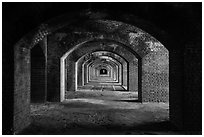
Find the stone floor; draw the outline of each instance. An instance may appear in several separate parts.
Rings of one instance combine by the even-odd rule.
[[[90,84],[92,85],[87,85],[79,87],[78,86],[78,90],[83,91],[87,90],[88,91],[124,91],[125,90],[124,87],[123,87],[120,85],[102,85],[92,86],[95,84]]]
[[[31,104],[31,118],[32,122],[30,126],[21,132],[20,134],[57,135],[57,134],[68,135],[125,135],[134,134],[138,135],[167,134],[181,134],[175,130],[175,129],[169,122],[169,103],[141,103],[137,102],[136,98],[136,94],[127,94],[127,91],[126,94],[118,92],[95,92],[92,91],[88,92],[84,91],[84,93],[76,92],[74,93],[80,93],[80,95],[73,97],[69,97],[69,99],[61,103],[49,103],[49,102],[42,104]],[[131,95],[135,98],[128,99]],[[103,95],[101,99],[101,94]]]
[[[82,90],[84,91],[68,91],[66,94],[66,98],[69,99],[83,98],[88,99],[86,98],[91,99],[108,100],[117,101],[121,100],[122,101],[129,100],[137,102],[138,98],[138,92],[134,91],[135,92],[120,91],[116,91],[94,90],[95,91],[91,90],[84,90],[86,91]]]

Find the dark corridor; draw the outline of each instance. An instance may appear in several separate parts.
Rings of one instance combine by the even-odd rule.
[[[45,67],[45,57],[42,48],[41,49],[40,45],[38,45],[31,49],[31,96],[31,103],[37,103],[41,102],[41,103],[46,101],[46,85],[45,81],[46,77],[45,72],[46,74]]]
[[[2,130],[3,134],[102,134],[145,134],[202,134],[202,37],[202,2],[197,2],[146,2],[119,3],[115,2],[83,2],[79,3],[43,2],[25,3],[3,2],[2,7],[2,92]]]

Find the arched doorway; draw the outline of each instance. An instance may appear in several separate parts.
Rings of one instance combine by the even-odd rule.
[[[108,73],[107,69],[106,68],[102,68],[101,70],[100,68],[100,75],[107,75]]]
[[[31,49],[31,95],[30,93],[31,99],[31,103],[44,102],[46,101],[46,80],[45,82],[46,76],[46,71],[45,64],[46,66],[45,60],[45,56],[43,51],[39,44],[37,45]]]

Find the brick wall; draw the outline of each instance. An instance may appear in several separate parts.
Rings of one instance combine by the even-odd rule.
[[[169,102],[169,58],[168,51],[164,49],[160,49],[159,51],[154,51],[145,56],[142,60],[142,100],[145,102]]]
[[[43,52],[40,46],[38,45],[35,46],[35,47],[31,49],[31,102],[45,102],[46,98],[46,93],[45,89],[46,85],[45,80],[45,65],[46,65],[45,61],[45,57]]]
[[[129,61],[129,71],[128,69],[129,73],[129,80],[128,78],[129,82],[129,91],[132,92],[138,92],[138,61],[136,58],[134,61],[133,59],[130,63]]]
[[[185,102],[184,106],[184,126],[186,130],[186,131],[194,133],[199,132],[197,133],[201,134],[202,128],[202,92],[197,92],[202,90],[202,65],[201,60],[202,54],[201,50],[202,51],[201,47],[198,46],[203,44],[199,43],[201,41],[197,41],[197,42],[186,45],[186,49],[184,53],[184,66],[185,70],[184,91],[184,99],[183,101]],[[185,114],[187,114],[189,115],[185,115]],[[192,72],[190,73],[187,72]]]
[[[15,85],[14,89],[14,121],[13,126],[14,130],[14,134],[17,133],[26,127],[30,124],[30,50],[28,49],[26,44],[22,41],[20,41],[16,46],[14,52],[15,50],[14,58],[15,56],[15,65],[14,72],[15,70],[14,81]]]
[[[14,49],[10,49],[9,51],[9,46],[11,45],[10,41],[5,41],[3,38],[2,43],[2,81],[2,135],[14,134],[13,133],[13,124],[14,102]]]
[[[51,37],[53,36],[49,37],[48,38],[47,57],[47,101],[51,101],[56,102],[60,101],[60,57],[62,56],[60,52],[60,49],[58,43],[56,43],[56,37]],[[48,44],[51,43],[53,44]]]

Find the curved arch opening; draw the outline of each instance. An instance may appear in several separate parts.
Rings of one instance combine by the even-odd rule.
[[[87,86],[85,90],[92,91],[111,91],[108,95],[112,95],[116,92],[111,92],[114,91],[120,91],[121,95],[125,92],[127,98],[119,99],[127,102],[134,98],[134,102],[169,102],[169,85],[168,81],[169,73],[169,54],[167,49],[158,41],[150,35],[133,26],[120,22],[101,19],[97,21],[89,21],[97,26],[99,24],[99,29],[95,28],[96,30],[92,32],[92,28],[84,29],[82,25],[82,32],[78,32],[74,29],[69,31],[69,32],[59,30],[51,31],[51,35],[47,35],[47,52],[46,57],[47,61],[48,83],[48,91],[49,101],[57,100],[62,102],[67,100],[72,93],[72,98],[78,98],[77,94],[81,94],[78,91],[79,85],[83,87]],[[104,29],[103,31],[99,30],[105,27],[109,28],[112,24],[113,29]],[[137,97],[132,94],[137,93]],[[69,37],[72,39],[69,41]],[[86,91],[83,89],[85,94]]]
[[[101,68],[100,71],[100,73],[98,74],[103,75],[108,75],[108,70],[105,68]]]

